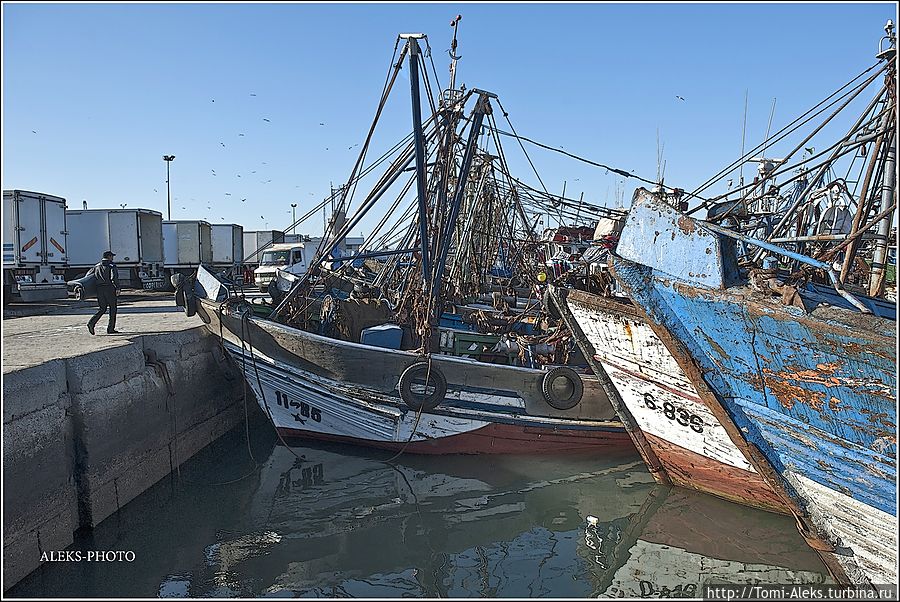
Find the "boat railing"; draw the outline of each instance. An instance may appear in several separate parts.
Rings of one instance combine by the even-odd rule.
[[[769,242],[759,240],[709,222],[698,220],[702,227],[728,237],[766,250],[799,262],[825,271],[838,294],[844,298],[863,313],[872,313],[866,306],[850,293],[844,289],[836,272],[831,265],[796,252],[791,251]]]

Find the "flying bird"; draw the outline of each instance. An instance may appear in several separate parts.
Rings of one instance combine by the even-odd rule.
[[[38,131],[32,130],[32,133],[36,134],[37,132]]]
[[[157,189],[153,189],[155,193],[158,192]]]
[[[245,202],[247,200],[246,198],[242,198],[241,201],[241,202]]]
[[[210,101],[214,103],[216,101],[213,99]]]
[[[244,133],[240,133],[238,134],[240,137],[244,137],[245,135]]]
[[[320,121],[319,126],[323,126],[326,124],[321,122]]]
[[[226,192],[225,195],[226,196],[231,196],[231,193]]]
[[[221,146],[223,147],[227,146],[223,143],[225,142],[220,142]]]
[[[268,122],[270,122],[270,120],[266,118],[263,118],[263,121]]]
[[[256,173],[256,170],[252,170],[251,173]]]
[[[254,93],[250,93],[250,96],[254,97],[258,95]]]
[[[686,100],[681,96],[677,95],[676,95],[676,98],[682,101]]]
[[[236,174],[238,175],[236,176],[240,178],[242,176],[240,174]]]

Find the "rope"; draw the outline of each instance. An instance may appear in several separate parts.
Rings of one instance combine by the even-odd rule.
[[[244,336],[246,331],[247,350],[248,348],[251,360],[258,386],[266,412],[275,430],[276,434],[281,442],[296,459],[301,459],[286,442],[281,434],[273,417],[262,384],[253,350],[253,346],[250,333],[249,308],[241,313],[241,333],[242,357],[245,353]]]
[[[383,461],[388,464],[402,455],[416,434],[420,419],[423,412],[423,407],[421,406],[417,411],[416,418],[410,436],[398,452],[388,459]],[[428,368],[426,372],[425,381],[426,388],[430,377],[433,357],[429,354],[427,356]]]
[[[856,76],[837,90],[778,131],[773,139],[764,141],[721,170],[693,191],[685,195],[685,200],[692,198],[697,198],[704,202],[699,206],[688,213],[693,213],[706,205],[711,200],[702,198],[698,194],[725,176],[764,146],[776,143],[795,131],[848,96],[858,93],[865,89],[883,69],[883,68],[866,81],[833,100],[830,100],[879,65],[875,64]]]
[[[496,133],[523,141],[547,150],[558,153],[592,166],[604,169],[627,178],[633,178],[638,180],[656,186],[658,182],[644,178],[629,172],[595,161],[573,154],[562,149],[553,147],[536,141],[516,133],[511,133],[498,129]]]

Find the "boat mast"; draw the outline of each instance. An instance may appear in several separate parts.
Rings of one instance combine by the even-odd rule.
[[[890,226],[893,220],[893,210],[878,224],[876,243],[872,263],[872,268],[869,285],[869,295],[874,296],[880,296],[884,291],[885,265],[887,257],[887,242]],[[896,145],[897,141],[892,132],[886,134],[888,142],[885,151],[885,161],[883,172],[882,194],[880,208],[885,210],[894,204],[894,188],[896,184]],[[891,66],[885,76],[887,90],[886,101],[889,106],[888,114],[896,121],[896,90],[893,89],[895,73],[893,66],[896,53],[894,29],[893,22],[889,20],[885,27],[886,35],[882,38],[881,43],[887,40],[889,45],[887,49],[880,51],[878,57],[887,60]]]
[[[429,294],[429,280],[430,270],[428,234],[427,182],[425,172],[424,139],[422,127],[421,112],[418,63],[420,54],[418,39],[424,38],[424,34],[400,34],[401,39],[407,39],[409,54],[412,114],[415,148],[415,161],[417,192],[418,199],[420,248],[423,280],[423,293],[426,298]]]

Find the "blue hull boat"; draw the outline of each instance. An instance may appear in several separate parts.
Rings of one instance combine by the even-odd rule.
[[[897,583],[897,542],[896,305],[869,297],[853,297],[844,291],[809,285],[778,296],[743,279],[736,261],[735,238],[719,226],[684,215],[647,190],[639,189],[611,265],[617,280],[649,318],[653,327],[736,445],[794,513],[801,532],[822,557],[838,581],[863,585]]]

